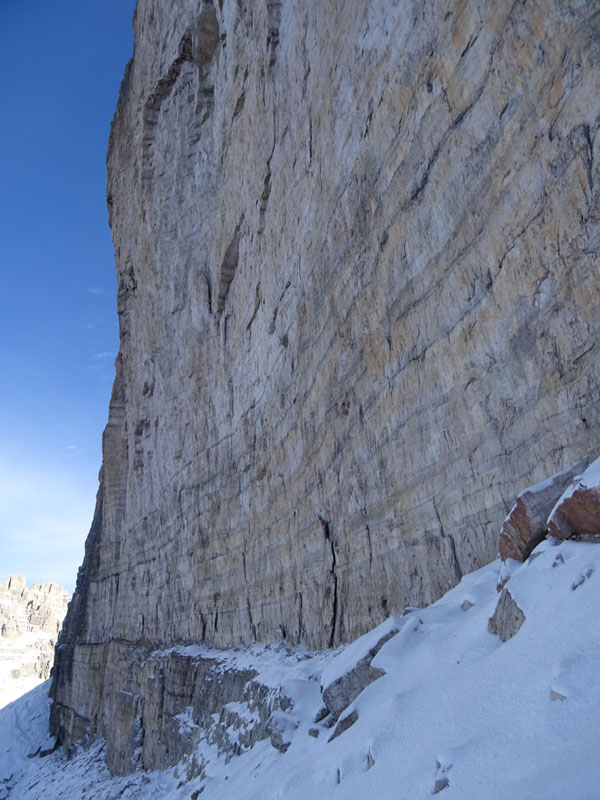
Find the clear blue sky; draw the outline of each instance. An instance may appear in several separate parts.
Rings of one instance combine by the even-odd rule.
[[[133,48],[132,19],[135,0],[0,0],[0,72],[3,76],[0,133],[2,188],[0,195],[0,272],[1,276],[0,353],[0,580],[18,570],[26,575],[28,582],[54,580],[72,590],[92,516],[101,457],[101,436],[106,420],[118,344],[113,251],[105,203],[105,158],[109,129],[123,72]]]

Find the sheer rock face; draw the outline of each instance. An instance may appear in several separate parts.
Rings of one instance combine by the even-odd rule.
[[[600,22],[595,4],[498,2],[269,2],[138,0],[135,53],[125,76],[110,139],[108,197],[117,263],[121,348],[106,434],[98,506],[68,623],[58,650],[55,711],[101,729],[102,684],[119,680],[106,651],[111,640],[157,646],[196,641],[221,646],[283,636],[319,648],[349,640],[408,605],[429,604],[468,571],[495,557],[498,530],[518,489],[571,463],[599,445],[598,347],[599,141]]]

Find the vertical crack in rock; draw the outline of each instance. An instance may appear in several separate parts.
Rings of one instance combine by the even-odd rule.
[[[273,142],[270,154],[267,160],[267,166],[263,184],[263,189],[260,200],[259,209],[259,222],[258,233],[262,235],[265,225],[265,217],[271,190],[271,164],[277,140],[277,125],[276,112],[274,108],[273,113]]]
[[[318,517],[324,532],[325,538],[330,547],[331,553],[331,559],[330,574],[333,584],[333,598],[331,624],[331,632],[328,646],[331,648],[334,646],[336,633],[338,612],[338,580],[336,568],[337,560],[335,549],[335,545],[331,533],[329,522],[319,515]]]
[[[253,616],[252,614],[250,598],[246,597],[246,602],[248,618],[249,628],[252,633],[255,642],[257,638],[256,631],[256,626],[253,621]]]
[[[267,17],[268,25],[267,44],[269,56],[269,67],[273,67],[277,61],[276,51],[279,44],[280,35],[281,9],[282,4],[281,0],[267,0]]]
[[[267,168],[263,184],[263,189],[260,200],[259,213],[259,222],[258,233],[262,235],[265,225],[265,217],[271,190],[271,172],[270,165],[274,150],[275,144],[267,162]]]
[[[587,123],[580,126],[582,132],[583,144],[581,151],[589,189],[590,191],[590,208],[593,204],[594,200],[594,184],[593,175],[594,171],[593,158],[593,138],[590,131],[590,127]]]
[[[457,582],[460,582],[463,576],[463,573],[458,560],[454,538],[451,534],[446,534],[444,528],[435,498],[433,498],[433,505],[436,515],[442,538],[449,541],[453,564]]]
[[[370,527],[367,523],[366,526],[366,531],[368,543],[369,553],[369,566],[372,566],[373,558],[372,540],[371,539]]]
[[[453,561],[456,576],[458,583],[462,579],[463,573],[459,563],[457,555],[455,542],[454,537],[450,534],[448,534],[447,537],[450,543],[451,550]]]
[[[245,329],[249,332],[256,317],[261,304],[260,285],[260,280],[256,286],[255,295],[255,300],[254,309],[251,317]]]
[[[209,313],[213,314],[212,313],[212,304],[213,306],[212,297],[212,287],[211,283],[210,276],[206,270],[203,274],[206,290],[206,297]]]
[[[298,594],[298,637],[301,641],[303,632],[303,597],[301,591]]]
[[[225,252],[221,266],[219,276],[219,288],[217,308],[217,313],[221,314],[224,308],[228,292],[238,264],[239,256],[240,229],[243,218],[242,216],[236,228],[232,239]]]
[[[245,104],[246,97],[246,93],[247,92],[243,91],[238,98],[233,113],[232,118],[232,122],[242,112]]]

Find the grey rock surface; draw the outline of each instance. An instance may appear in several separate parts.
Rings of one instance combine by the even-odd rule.
[[[372,660],[386,642],[390,640],[399,630],[393,629],[380,638],[370,649],[368,653],[362,658],[347,672],[329,684],[321,687],[322,695],[325,705],[333,720],[337,720],[341,714],[359,695],[367,686],[385,674],[382,669],[372,666]]]
[[[494,614],[489,620],[488,627],[489,632],[495,634],[500,638],[502,642],[506,642],[516,634],[526,620],[524,613],[517,605],[507,588],[504,588],[500,594]]]
[[[600,444],[598,369],[600,203],[598,165],[600,98],[600,23],[595,4],[499,2],[264,2],[139,0],[135,18],[136,52],[126,72],[110,137],[107,195],[117,263],[121,347],[106,433],[97,509],[62,643],[54,689],[66,740],[104,713],[101,687],[109,678],[109,648],[160,647],[201,641],[219,647],[283,637],[318,649],[352,639],[408,605],[425,605],[496,554],[497,532],[521,487],[563,468]]]
[[[43,584],[35,583],[28,587],[25,576],[18,573],[0,581],[0,637],[8,639],[17,637],[25,633],[42,634],[49,634],[56,639],[66,613],[70,595],[63,587],[51,581]]]
[[[332,741],[351,727],[358,719],[358,713],[356,709],[353,710],[341,718],[337,723],[333,733],[328,741]]]
[[[214,748],[214,756],[221,755],[229,758],[250,748],[260,739],[271,738],[273,745],[283,749],[281,738],[289,717],[286,713],[291,705],[283,690],[260,681],[255,670],[221,662],[218,651],[207,654],[184,648],[155,651],[147,647],[114,641],[107,645],[76,646],[72,664],[71,685],[83,688],[77,699],[77,714],[71,708],[55,702],[52,708],[52,727],[61,732],[61,741],[68,751],[77,741],[92,742],[96,737],[106,738],[106,762],[112,773],[126,775],[138,768],[150,770],[162,769],[184,762],[187,780],[202,774],[205,764],[198,760],[198,746],[201,741]],[[54,692],[60,696],[65,673],[60,668]],[[56,657],[60,666],[61,648],[59,644]]]

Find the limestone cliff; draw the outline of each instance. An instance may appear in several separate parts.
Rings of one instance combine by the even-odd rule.
[[[283,638],[321,648],[350,640],[406,605],[427,604],[496,553],[498,530],[519,489],[568,465],[600,445],[598,369],[600,202],[599,146],[600,8],[596,2],[369,1],[137,0],[134,56],[127,69],[110,136],[108,198],[116,254],[121,347],[107,430],[98,503],[76,592],[57,657],[54,724],[64,741],[114,728],[113,705],[102,700],[105,692],[130,691],[132,706],[120,728],[134,752],[136,725],[147,697],[135,667],[152,648],[196,642],[219,646]],[[167,695],[178,680],[165,665]]]
[[[70,597],[69,593],[56,583],[35,584],[28,588],[24,575],[16,574],[0,582],[0,705],[8,703],[50,676],[54,649]]]

